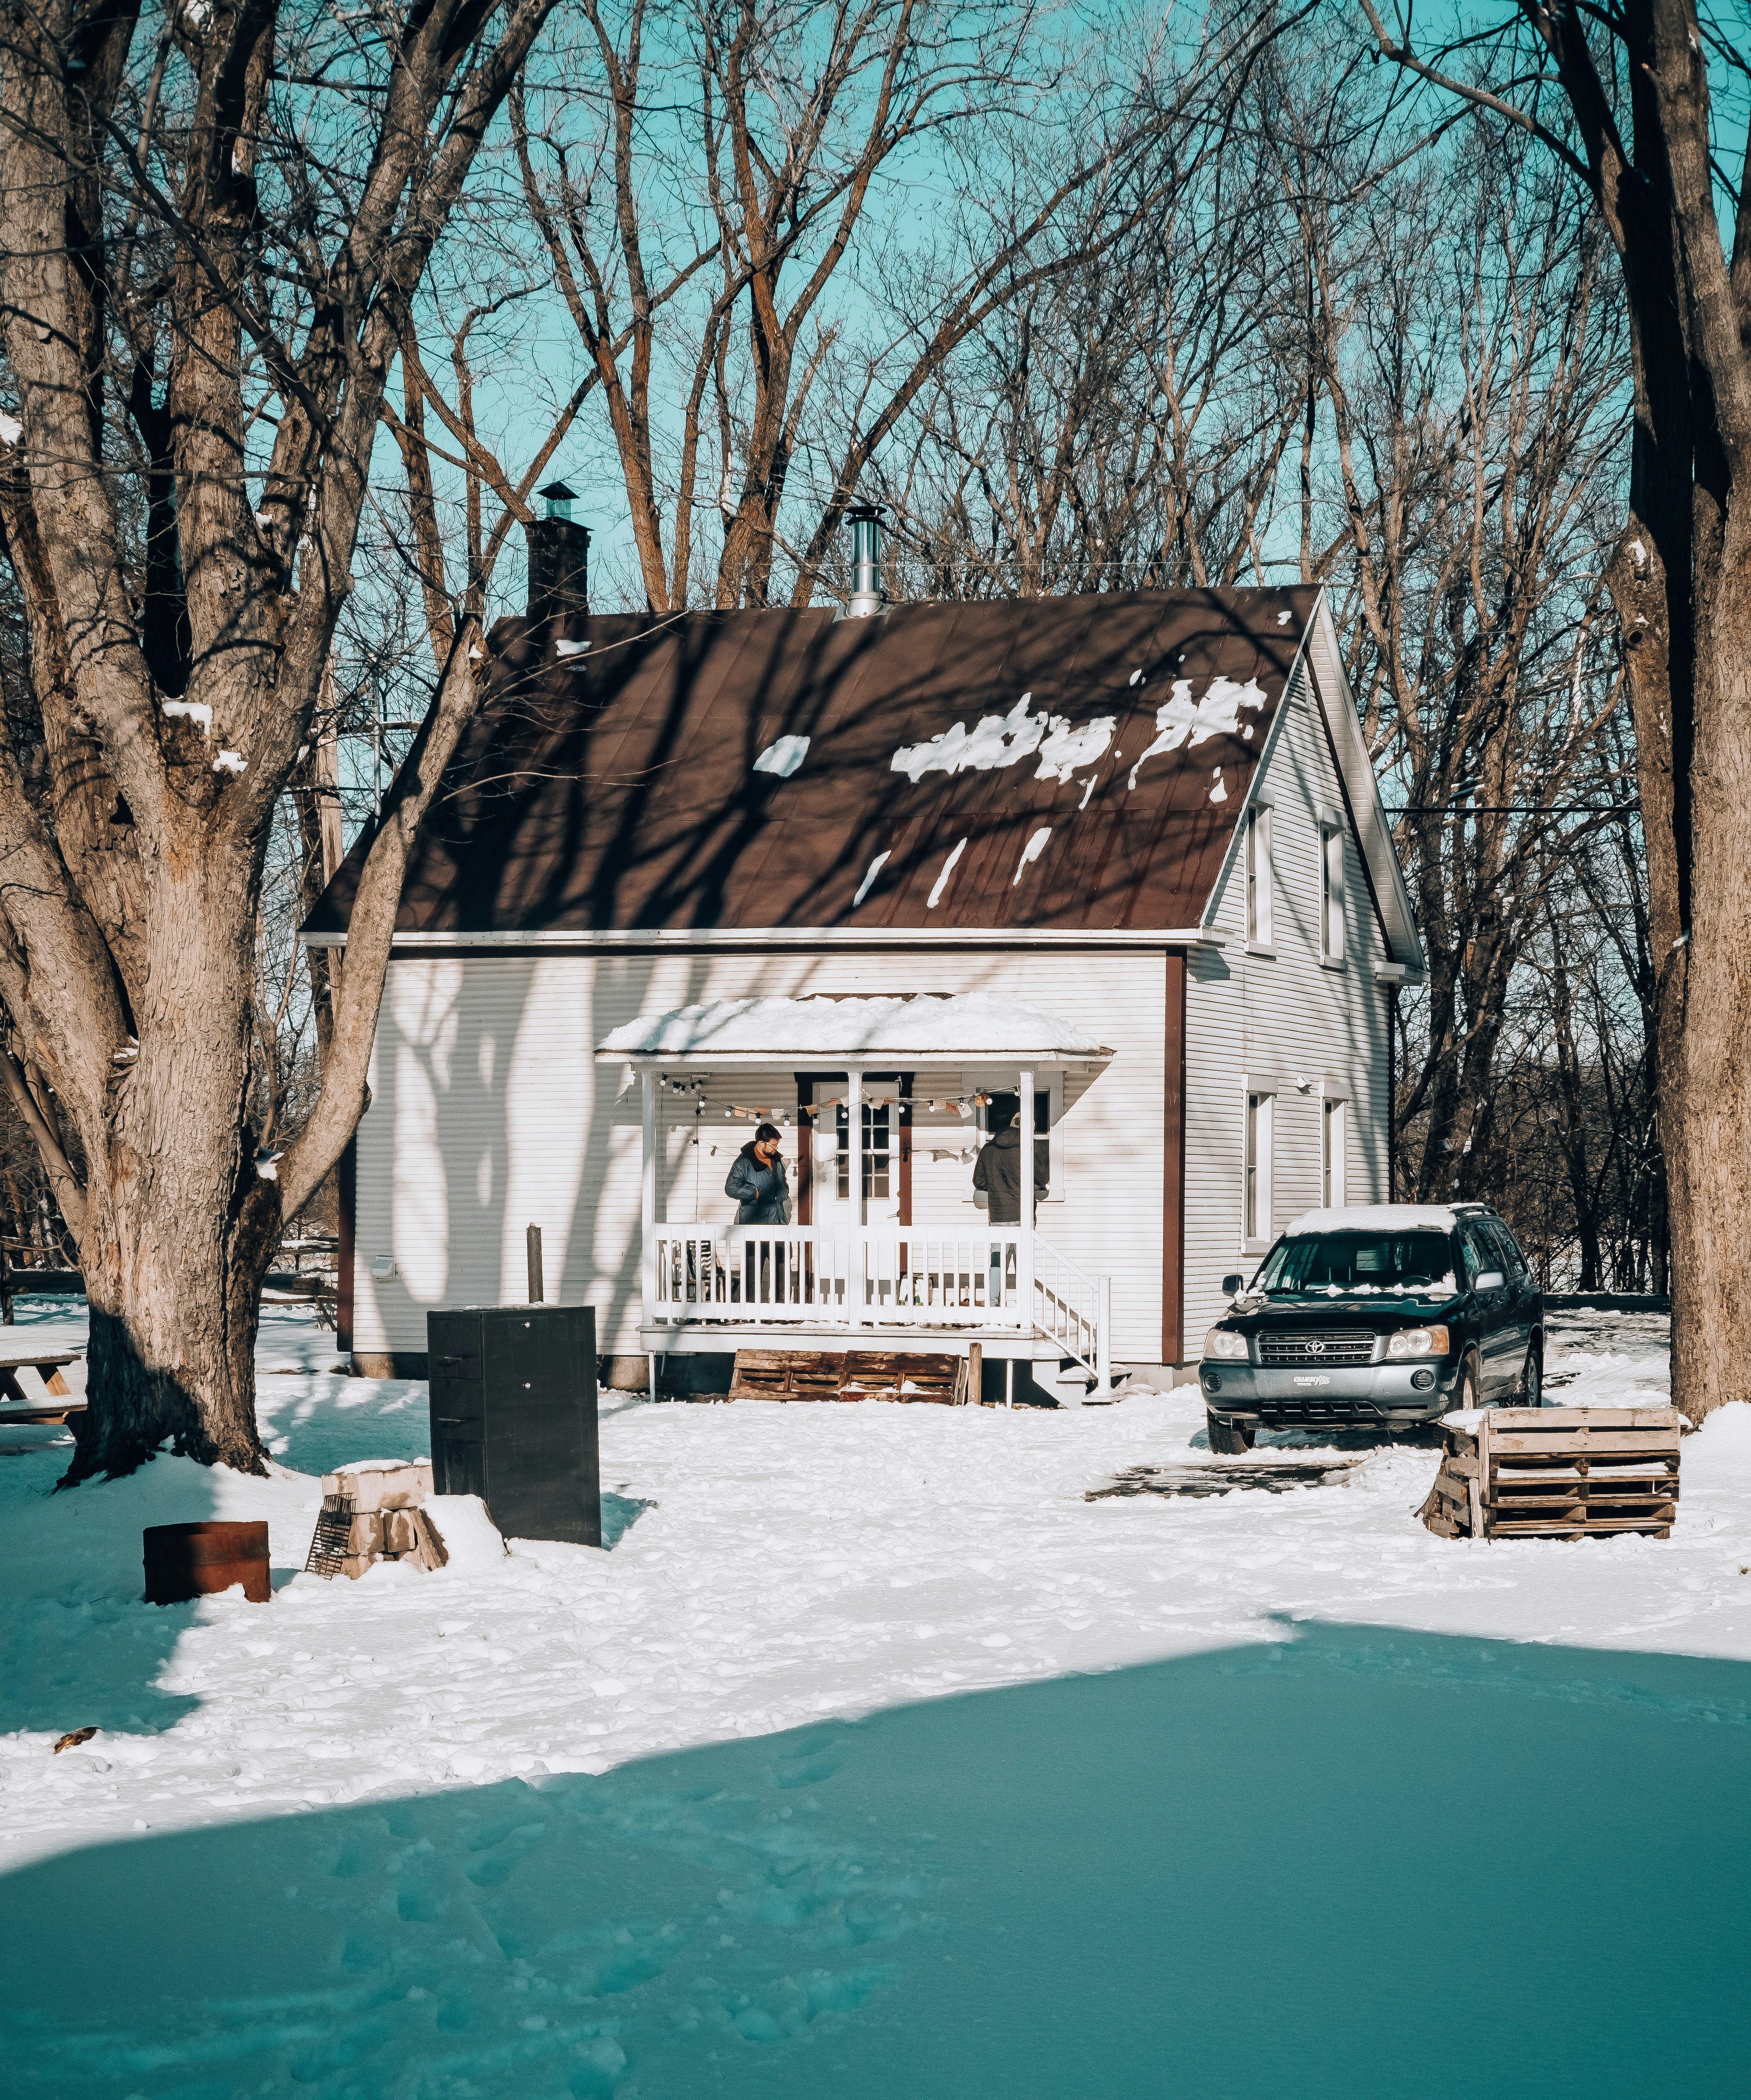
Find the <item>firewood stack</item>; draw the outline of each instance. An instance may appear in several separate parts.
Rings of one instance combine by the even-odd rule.
[[[427,1571],[446,1564],[444,1545],[423,1505],[434,1489],[431,1462],[366,1461],[323,1478],[324,1501],[307,1564],[307,1570],[329,1580],[342,1573],[355,1580],[378,1560],[405,1560]]]

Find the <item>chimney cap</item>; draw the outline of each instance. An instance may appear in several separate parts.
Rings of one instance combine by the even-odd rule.
[[[577,501],[577,492],[562,481],[557,479],[537,491],[537,494],[545,498],[560,501]]]
[[[880,521],[884,514],[886,506],[880,504],[863,504],[848,508],[845,514],[847,522]]]

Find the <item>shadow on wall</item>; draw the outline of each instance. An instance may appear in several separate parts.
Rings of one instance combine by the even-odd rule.
[[[1180,2094],[1191,2100],[1725,2093],[1739,2085],[1751,2032],[1743,1980],[1751,1944],[1745,1885],[1751,1671],[1744,1665],[1315,1626],[1280,1643],[943,1701],[657,1758],[593,1778],[573,1775],[143,1840],[39,1864],[0,1883],[9,1974],[0,2026],[12,2095],[475,2093],[536,2100],[613,2093],[941,2100]]]

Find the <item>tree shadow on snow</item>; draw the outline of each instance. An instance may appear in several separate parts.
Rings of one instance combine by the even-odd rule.
[[[1314,1625],[1276,1643],[929,1702],[620,1767],[139,1839],[34,1864],[0,1882],[8,1973],[0,2031],[11,2095],[312,2095],[747,2096],[747,2100],[1060,2100],[1065,2094],[1240,2100],[1727,2092],[1743,2079],[1751,1934],[1745,1889],[1751,1670],[1743,1664]]]
[[[204,1521],[219,1514],[210,1469],[184,1461],[154,1458],[120,1481],[91,1480],[56,1495],[54,1485],[73,1453],[68,1448],[40,1447],[29,1489],[6,1504],[7,1552],[0,1559],[0,1736],[20,1730],[61,1732],[89,1725],[116,1735],[159,1734],[201,1705],[199,1698],[158,1690],[157,1683],[181,1639],[204,1609],[230,1608],[224,1602],[159,1607],[144,1604],[144,1529],[151,1524]],[[276,1555],[272,1573],[276,1586],[290,1577],[283,1554]],[[239,1610],[254,1609],[235,1591],[230,1602]],[[19,1440],[26,1432],[0,1432]]]

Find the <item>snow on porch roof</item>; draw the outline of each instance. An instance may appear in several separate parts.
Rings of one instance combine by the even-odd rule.
[[[983,994],[749,999],[696,1004],[640,1017],[608,1035],[600,1046],[602,1053],[636,1057],[763,1058],[786,1062],[796,1058],[867,1058],[872,1056],[1063,1060],[1109,1059],[1113,1053],[1063,1020],[1017,1000]]]

